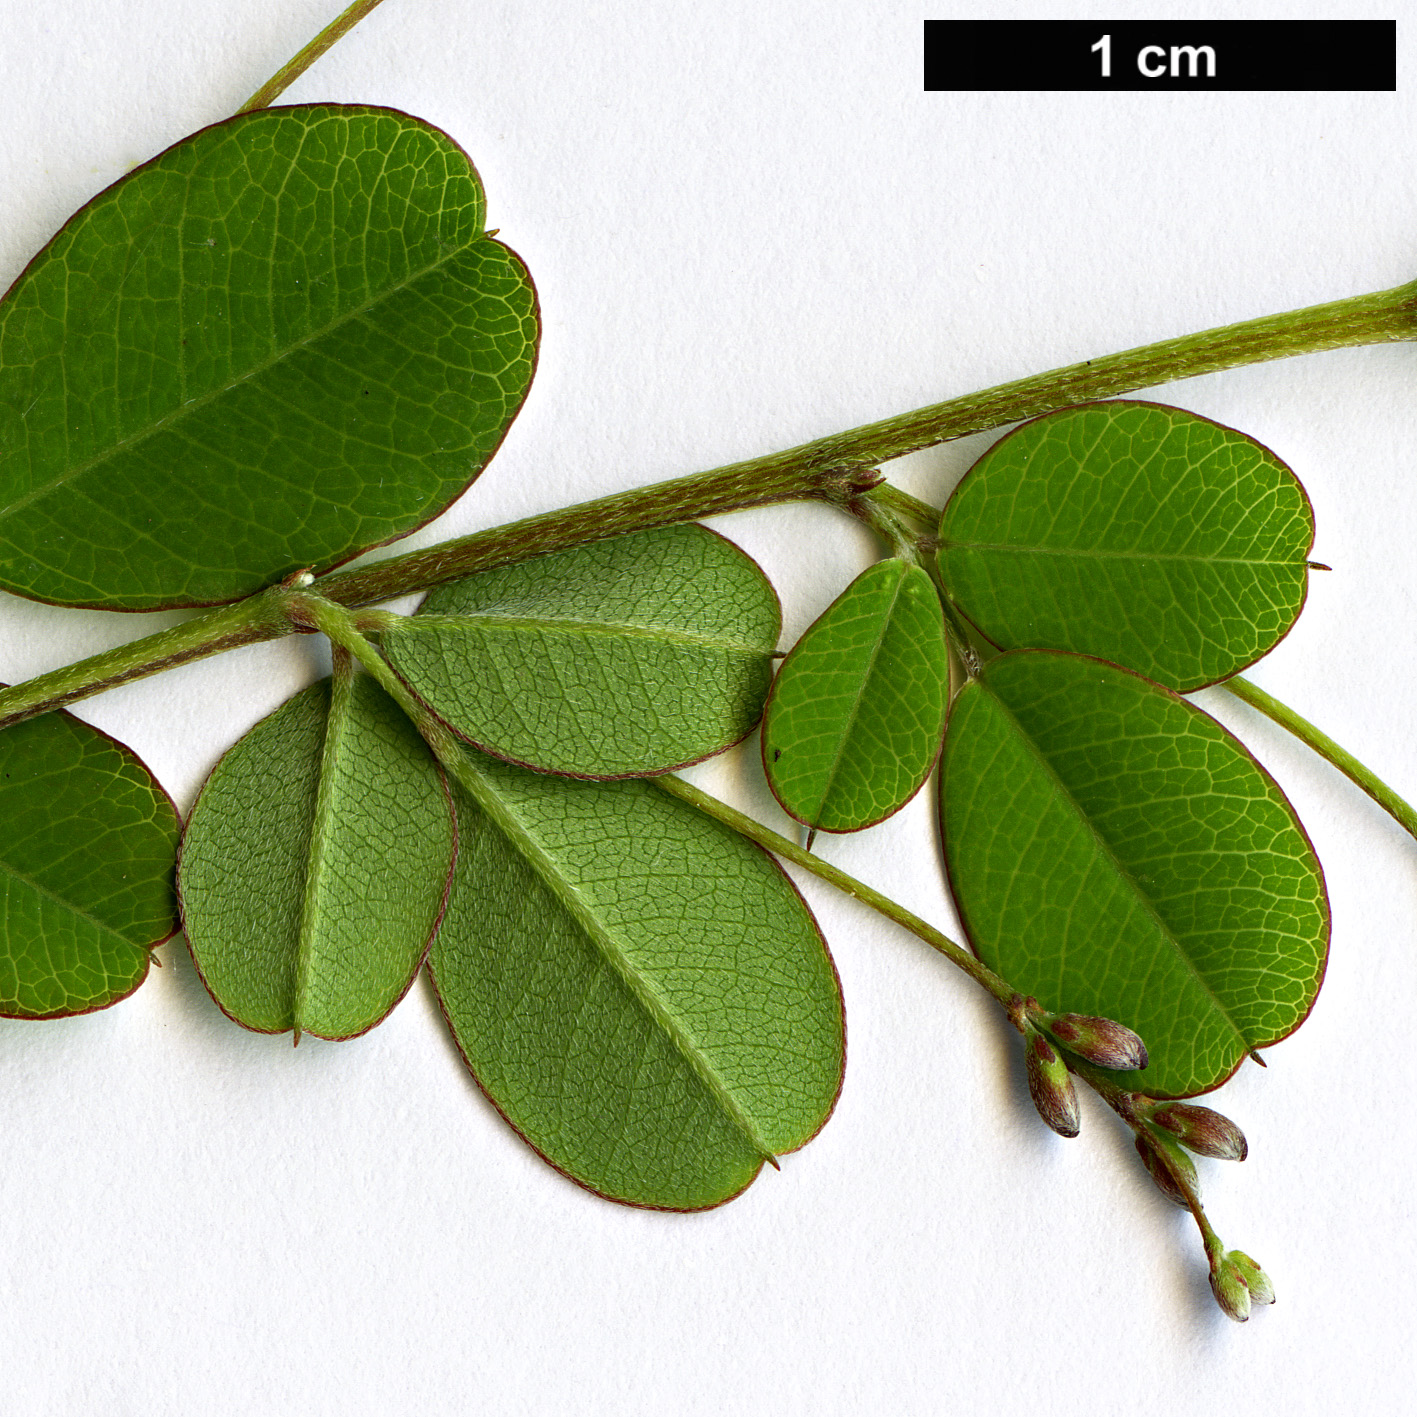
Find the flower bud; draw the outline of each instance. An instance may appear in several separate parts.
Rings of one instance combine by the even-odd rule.
[[[1061,1136],[1069,1138],[1079,1135],[1080,1123],[1076,1094],[1072,1079],[1065,1064],[1047,1039],[1030,1027],[1025,1030],[1025,1059],[1029,1091],[1037,1111],[1048,1126]]]
[[[1228,1255],[1229,1260],[1233,1263],[1247,1287],[1252,1303],[1271,1304],[1275,1303],[1275,1295],[1272,1283],[1268,1276],[1252,1258],[1237,1250],[1231,1250]]]
[[[1170,1102],[1157,1105],[1148,1113],[1150,1122],[1169,1133],[1184,1146],[1196,1154],[1216,1159],[1243,1161],[1247,1155],[1247,1142],[1239,1127],[1230,1119],[1209,1108],[1183,1102]]]
[[[1216,1253],[1212,1258],[1209,1279],[1212,1291],[1218,1305],[1227,1316],[1237,1322],[1246,1322],[1250,1315],[1251,1295],[1241,1271],[1228,1254]]]
[[[1159,1189],[1176,1204],[1183,1207],[1189,1207],[1189,1201],[1166,1163],[1167,1159],[1182,1174],[1194,1191],[1199,1186],[1193,1164],[1180,1148],[1163,1138],[1154,1138],[1143,1132],[1137,1132],[1135,1139],[1135,1146],[1144,1165]]]
[[[1047,1026],[1053,1037],[1074,1053],[1097,1066],[1113,1070],[1144,1069],[1150,1061],[1144,1043],[1134,1031],[1111,1019],[1075,1014],[1061,1014],[1053,1017]]]

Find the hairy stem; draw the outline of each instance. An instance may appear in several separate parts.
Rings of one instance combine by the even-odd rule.
[[[1092,399],[1238,365],[1343,346],[1417,338],[1417,282],[1403,287],[1206,331],[1044,373],[757,458],[547,514],[322,578],[319,592],[344,606],[362,606],[427,589],[493,567],[624,533],[775,503],[817,499],[843,506],[881,482],[875,464],[939,442]],[[291,624],[264,600],[272,591],[0,692],[0,728],[166,668],[293,632]],[[886,499],[892,510],[909,513],[901,496]]]
[[[1387,812],[1412,836],[1417,837],[1417,811],[1359,760],[1299,714],[1246,679],[1236,676],[1224,682],[1221,686],[1287,730],[1338,769]]]
[[[383,0],[356,0],[328,25],[260,88],[237,110],[238,114],[258,110],[271,104],[320,57],[380,4]]]
[[[285,609],[286,587],[278,585],[236,604],[214,610],[177,626],[122,645],[0,691],[0,728],[76,702],[108,689],[235,648],[288,635],[293,629]]]
[[[744,477],[736,467],[672,480],[484,531],[357,569],[324,576],[314,587],[323,598],[347,607],[366,606],[464,578],[477,572],[634,531],[651,529],[745,508],[814,499],[842,505],[880,480],[875,470],[811,465],[782,471],[772,477]],[[292,584],[309,580],[295,576],[242,602],[205,613],[177,627],[101,653],[0,691],[0,729],[126,683],[234,648],[280,638],[298,631],[287,613]]]
[[[938,528],[942,510],[888,483],[884,483],[868,495],[899,517],[912,520],[933,534]]]

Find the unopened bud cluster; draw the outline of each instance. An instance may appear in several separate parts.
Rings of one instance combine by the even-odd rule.
[[[1244,1160],[1248,1149],[1244,1135],[1234,1122],[1212,1109],[1186,1102],[1156,1101],[1134,1093],[1130,1098],[1126,1117],[1135,1130],[1137,1152],[1159,1189],[1178,1205],[1190,1205],[1183,1184],[1195,1195],[1199,1189],[1195,1169],[1187,1152],[1222,1160]]]
[[[1253,1304],[1271,1304],[1276,1300],[1272,1283],[1260,1266],[1249,1256],[1237,1250],[1224,1251],[1218,1249],[1212,1253],[1209,1279],[1213,1294],[1222,1311],[1235,1322],[1247,1322]]]
[[[1078,1014],[1056,1014],[1043,1010],[1035,998],[1015,995],[1009,1007],[1009,1015],[1024,1036],[1026,1070],[1030,1094],[1037,1110],[1049,1127],[1062,1136],[1075,1137],[1079,1130],[1079,1113],[1075,1087],[1061,1049],[1081,1060],[1109,1070],[1130,1070],[1146,1067],[1148,1059],[1144,1043],[1132,1030],[1110,1019]]]

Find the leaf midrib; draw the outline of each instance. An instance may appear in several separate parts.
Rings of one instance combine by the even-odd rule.
[[[1236,1035],[1247,1052],[1256,1046],[1248,1038],[1197,966],[1130,870],[1121,861],[1106,838],[1102,835],[1036,742],[1009,707],[980,681],[980,687],[1006,717],[1031,755],[1042,769],[1057,792],[1091,836],[1099,851],[1129,888],[1153,922],[1160,934],[1173,948],[1190,974]]]
[[[775,1153],[700,1047],[679,1023],[661,996],[633,965],[611,932],[599,921],[579,891],[561,874],[553,858],[491,783],[484,778],[466,752],[461,765],[467,772],[454,774],[506,840],[518,852],[596,946],[601,955],[651,1021],[667,1035],[679,1053],[728,1118],[765,1160],[772,1161]]]
[[[242,384],[260,375],[320,340],[336,329],[360,319],[383,301],[401,293],[488,238],[484,230],[467,243],[454,247],[436,260],[413,272],[397,284],[386,286],[364,303],[340,314],[319,328],[254,365],[240,375],[193,399],[183,403],[145,427],[111,444],[96,456],[65,470],[50,480],[0,509],[0,520],[17,513],[41,498],[78,479],[117,456],[183,421]]]
[[[614,637],[655,640],[678,645],[758,655],[769,654],[770,646],[693,631],[607,620],[583,620],[552,615],[536,616],[499,615],[472,611],[458,614],[416,615],[389,635],[389,639],[420,633],[469,633],[474,629],[484,629],[570,635],[581,634],[591,637]]]
[[[855,727],[868,686],[885,642],[890,620],[894,613],[908,575],[908,568],[903,567],[892,592],[889,605],[881,618],[879,632],[869,654],[859,687],[852,700],[848,714],[827,774],[826,782],[810,825],[817,827],[837,778],[847,747],[847,743]]]
[[[0,872],[21,883],[42,897],[54,903],[67,913],[87,923],[104,935],[120,942],[140,955],[149,953],[148,947],[133,942],[112,926],[74,904],[26,873],[17,869],[7,861],[0,859]]]
[[[312,818],[294,966],[291,1012],[293,1028],[299,1033],[304,1031],[320,925],[322,898],[328,859],[336,826],[339,759],[352,724],[354,675],[336,673],[333,678],[325,717],[323,741],[321,745],[320,776]]]
[[[1107,550],[1096,548],[1046,547],[1006,543],[960,542],[941,542],[941,553],[956,549],[969,551],[1012,552],[1032,555],[1107,560],[1123,560],[1196,562],[1215,565],[1280,566],[1302,567],[1307,564],[1303,556],[1291,559],[1272,559],[1261,557],[1212,556],[1196,553]]]

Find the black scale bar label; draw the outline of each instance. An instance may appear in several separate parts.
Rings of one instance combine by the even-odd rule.
[[[1181,21],[1033,21],[925,20],[924,25],[924,89],[930,91],[1136,91],[1149,89],[1235,91],[1396,91],[1396,22],[1379,20]]]

